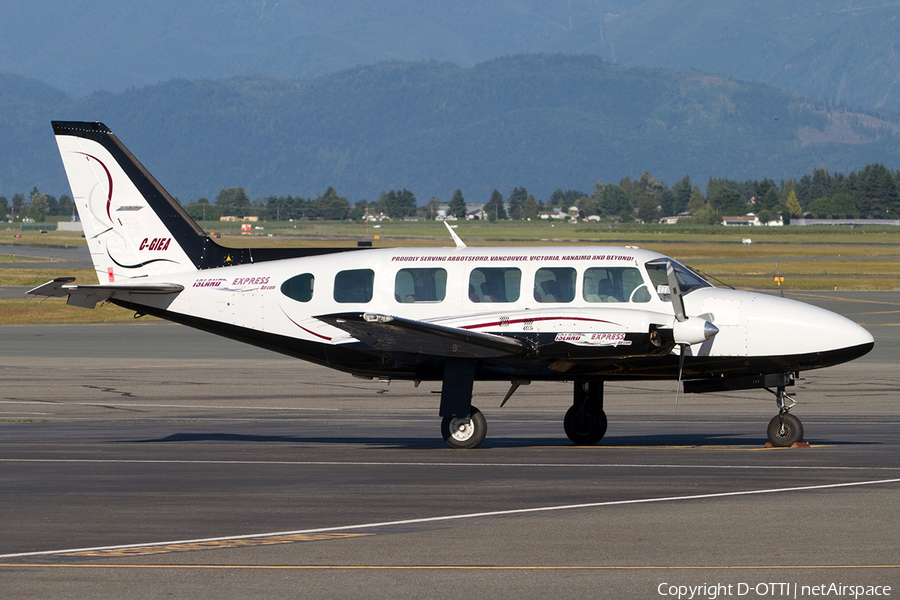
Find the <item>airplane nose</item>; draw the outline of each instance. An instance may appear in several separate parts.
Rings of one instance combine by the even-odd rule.
[[[754,294],[750,303],[744,303],[744,313],[748,321],[748,348],[751,354],[766,354],[793,355],[832,352],[855,348],[860,350],[859,357],[869,351],[874,343],[874,337],[861,326],[842,315],[811,305],[787,299],[761,294]]]

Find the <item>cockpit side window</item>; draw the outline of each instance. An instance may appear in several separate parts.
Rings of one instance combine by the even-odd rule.
[[[705,287],[714,287],[710,283],[697,274],[686,267],[675,261],[670,259],[656,259],[645,264],[647,272],[654,287],[661,300],[668,301],[670,292],[667,273],[667,265],[670,261],[673,266],[676,278],[683,294],[686,294],[695,289]]]

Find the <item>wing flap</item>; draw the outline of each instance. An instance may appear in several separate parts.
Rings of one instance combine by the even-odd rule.
[[[115,297],[138,294],[162,295],[169,294],[179,294],[185,287],[179,284],[160,283],[124,284],[73,285],[74,277],[61,277],[27,291],[26,294],[47,297],[68,297],[67,304],[87,308],[94,308],[98,302],[106,301]]]
[[[379,350],[397,352],[419,353],[434,356],[464,358],[491,358],[529,354],[533,348],[527,340],[442,326],[420,321],[370,313],[339,313],[315,317],[350,334],[361,342]]]

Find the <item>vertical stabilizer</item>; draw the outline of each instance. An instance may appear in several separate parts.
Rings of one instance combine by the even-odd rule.
[[[119,141],[106,126],[100,123],[53,122],[54,133],[100,283],[120,283],[162,274],[195,270],[200,268],[208,238],[202,230]]]
[[[104,124],[97,122],[71,122],[53,121],[53,129],[95,267],[101,284],[139,282],[143,278],[172,273],[223,267],[281,259],[344,252],[349,249],[333,248],[230,248],[217,245]]]

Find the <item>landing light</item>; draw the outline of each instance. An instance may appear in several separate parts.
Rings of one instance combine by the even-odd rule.
[[[364,313],[363,318],[366,322],[371,323],[387,323],[392,321],[394,318],[386,315],[373,314],[371,313]]]

